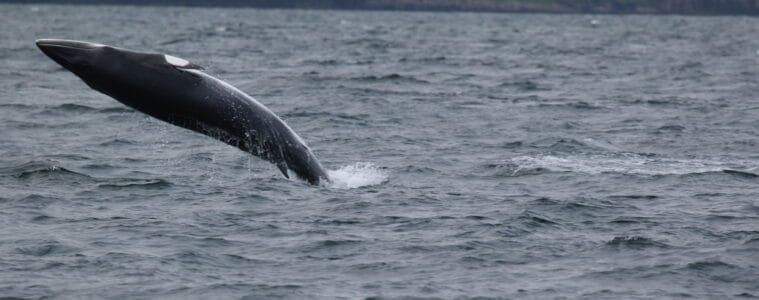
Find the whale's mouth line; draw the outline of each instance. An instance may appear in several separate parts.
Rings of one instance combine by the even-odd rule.
[[[79,50],[93,50],[97,48],[82,48],[71,46],[62,45],[54,44],[39,44],[40,46],[51,47],[62,48],[66,49]]]
[[[40,47],[51,47],[64,48],[78,50],[92,50],[100,48],[106,45],[84,42],[72,41],[67,40],[47,39],[37,39],[36,44]]]

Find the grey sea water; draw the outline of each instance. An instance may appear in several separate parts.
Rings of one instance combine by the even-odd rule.
[[[759,18],[731,17],[539,15],[269,10],[162,7],[0,5],[0,296],[26,299],[115,298],[119,299],[306,298],[589,298],[759,298],[759,48]],[[282,117],[308,143],[336,179],[333,185],[316,187],[283,178],[274,166],[213,139],[154,120],[94,91],[35,49],[35,38],[69,38],[171,54],[205,67],[210,73],[246,91]]]

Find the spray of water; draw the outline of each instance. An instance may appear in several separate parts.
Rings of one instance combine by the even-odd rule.
[[[362,162],[344,166],[336,170],[329,170],[328,173],[332,181],[327,186],[331,188],[344,189],[350,189],[381,184],[387,180],[387,175],[378,167],[371,163],[360,163]]]

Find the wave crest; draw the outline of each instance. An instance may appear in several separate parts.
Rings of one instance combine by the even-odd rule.
[[[696,159],[684,159],[649,157],[645,155],[631,154],[624,155],[596,155],[587,157],[577,156],[563,156],[543,155],[514,157],[501,163],[485,165],[484,168],[491,170],[493,176],[506,177],[541,174],[547,172],[574,172],[594,175],[610,173],[658,176],[675,175],[682,176],[708,174],[727,174],[742,178],[754,178],[759,177],[754,171],[759,167],[752,161],[736,162],[719,161]]]

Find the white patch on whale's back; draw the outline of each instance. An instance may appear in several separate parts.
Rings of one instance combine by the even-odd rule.
[[[164,55],[166,62],[172,65],[179,67],[184,67],[189,65],[189,61],[188,61],[184,59],[169,55],[165,54]]]

